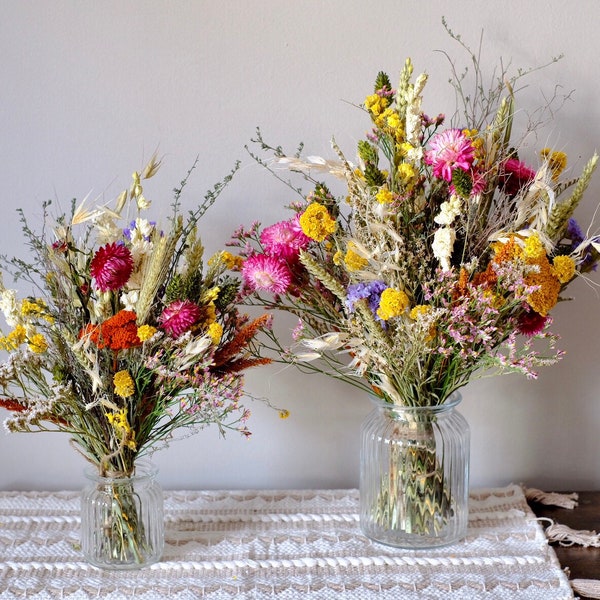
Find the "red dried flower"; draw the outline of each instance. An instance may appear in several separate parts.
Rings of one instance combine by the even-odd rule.
[[[133,270],[133,259],[130,251],[125,245],[117,243],[109,243],[97,250],[90,264],[90,272],[95,281],[98,288],[101,292],[118,290],[126,284]]]
[[[91,341],[100,349],[109,348],[114,351],[118,351],[134,347],[140,346],[142,343],[137,334],[136,312],[131,311],[121,310],[115,315],[97,326],[89,324],[80,332],[80,338],[88,334]]]

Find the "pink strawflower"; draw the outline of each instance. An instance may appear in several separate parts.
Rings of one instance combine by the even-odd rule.
[[[199,319],[201,315],[201,310],[199,306],[188,300],[183,301],[177,300],[168,305],[163,311],[159,318],[159,321],[163,329],[171,336],[177,338],[191,328]]]
[[[500,174],[499,181],[501,189],[509,196],[515,196],[522,188],[530,183],[535,177],[536,173],[524,163],[514,158],[512,158],[505,161],[503,168]]]
[[[276,223],[264,229],[260,236],[260,240],[266,254],[288,260],[294,260],[298,257],[300,250],[306,248],[312,240],[303,233],[297,216],[293,219]]]
[[[286,292],[292,280],[292,274],[287,264],[283,259],[263,254],[254,254],[245,260],[242,270],[242,276],[246,284],[254,291],[261,290],[265,290],[275,294],[282,294]]]
[[[433,166],[433,173],[435,177],[451,182],[453,171],[458,168],[468,171],[474,160],[474,149],[470,139],[459,129],[450,129],[434,136],[430,143],[430,149],[425,154],[425,162]]]
[[[109,243],[97,250],[90,264],[90,272],[96,283],[97,288],[102,292],[118,290],[126,284],[133,270],[133,259],[130,250],[122,244],[118,243]]]

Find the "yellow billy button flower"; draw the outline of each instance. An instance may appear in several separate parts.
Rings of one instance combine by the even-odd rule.
[[[135,391],[135,386],[132,378],[128,371],[124,370],[116,372],[113,378],[113,382],[115,389],[115,393],[119,396],[123,398],[129,397],[133,395]]]
[[[553,266],[557,277],[561,284],[567,283],[572,279],[575,274],[575,264],[573,260],[569,256],[563,255],[558,255],[553,260]]]
[[[409,301],[408,297],[404,291],[391,288],[387,288],[382,293],[379,307],[377,311],[378,316],[385,321],[389,320],[391,318],[400,316],[405,312],[409,305]]]
[[[207,329],[207,334],[210,338],[213,344],[213,345],[217,346],[221,339],[223,332],[223,328],[220,323],[216,322],[212,322]]]
[[[29,339],[28,346],[32,352],[40,354],[46,351],[48,347],[48,344],[45,338],[41,333],[33,334]]]
[[[359,271],[368,265],[368,260],[359,254],[355,250],[356,247],[351,241],[348,245],[346,253],[344,258],[344,262],[348,271],[353,272]]]
[[[286,419],[288,418],[290,414],[289,410],[285,409],[281,409],[280,411],[279,409],[279,417],[282,419]]]
[[[155,327],[146,324],[138,327],[137,332],[137,336],[139,340],[143,342],[148,340],[156,333],[157,329]]]
[[[308,206],[299,219],[301,228],[305,235],[314,240],[320,242],[324,241],[327,236],[335,232],[336,228],[336,221],[329,214],[326,208],[317,202],[313,202]]]
[[[552,179],[556,180],[564,170],[567,164],[567,156],[564,152],[558,151],[553,151],[549,148],[543,148],[540,153],[542,158],[547,161],[551,172]]]

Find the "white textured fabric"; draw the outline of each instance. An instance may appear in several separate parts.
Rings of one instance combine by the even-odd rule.
[[[165,492],[166,544],[162,562],[135,572],[102,571],[85,563],[78,548],[79,494],[72,492],[46,493],[0,493],[0,600],[23,598],[42,600],[132,599],[225,600],[232,598],[296,600],[373,600],[476,599],[561,600],[573,597],[570,585],[518,485],[471,492],[468,536],[463,542],[437,550],[415,551],[396,549],[368,541],[359,531],[357,490],[192,492],[184,491]]]

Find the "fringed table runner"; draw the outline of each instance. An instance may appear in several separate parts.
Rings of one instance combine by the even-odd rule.
[[[0,599],[54,599],[85,600],[93,598],[126,599],[226,600],[233,598],[294,600],[299,599],[347,600],[500,599],[558,600],[573,598],[570,584],[519,486],[471,492],[468,536],[464,541],[441,549],[422,551],[396,549],[368,541],[359,531],[357,490],[189,492],[165,492],[166,544],[162,561],[142,570],[126,572],[102,571],[85,563],[79,549],[79,494],[72,492],[46,493],[0,493]]]

